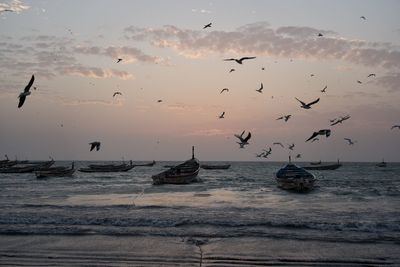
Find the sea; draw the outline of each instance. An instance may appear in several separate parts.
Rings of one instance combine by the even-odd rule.
[[[186,185],[152,185],[151,176],[165,170],[164,165],[178,164],[180,162],[158,162],[152,167],[136,167],[128,172],[116,173],[85,173],[76,171],[73,177],[37,179],[33,173],[21,174],[0,174],[0,238],[4,235],[75,235],[104,235],[132,237],[171,237],[179,239],[197,238],[201,240],[207,240],[215,238],[266,238],[279,241],[285,240],[306,241],[340,242],[346,244],[385,244],[400,245],[400,163],[388,163],[386,168],[375,167],[375,163],[362,163],[344,162],[342,167],[336,170],[320,171],[311,171],[317,178],[316,188],[308,193],[295,193],[278,188],[274,177],[276,172],[287,163],[281,162],[229,162],[232,166],[226,170],[209,170],[201,169],[198,176],[199,182]],[[106,162],[74,162],[77,169],[95,163]],[[56,162],[56,165],[69,165],[71,162]],[[228,162],[206,162],[210,164],[222,164]]]

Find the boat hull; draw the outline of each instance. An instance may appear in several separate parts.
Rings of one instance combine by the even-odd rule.
[[[225,169],[229,169],[231,165],[230,164],[220,165],[203,165],[202,163],[201,168],[211,170]]]
[[[277,182],[279,188],[299,192],[306,192],[314,189],[316,179],[314,175],[308,172],[304,169],[297,166],[293,164],[289,163],[289,164],[282,168],[278,171],[275,178]]]
[[[341,167],[343,165],[341,164],[333,164],[329,165],[322,165],[306,166],[301,167],[306,170],[335,170]]]
[[[160,173],[152,176],[153,183],[154,185],[169,184],[188,184],[193,182],[197,182],[197,176],[199,172],[200,166],[199,162],[194,158]]]

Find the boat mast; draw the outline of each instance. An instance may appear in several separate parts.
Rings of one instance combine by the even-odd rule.
[[[194,146],[192,146],[192,159],[194,159]]]

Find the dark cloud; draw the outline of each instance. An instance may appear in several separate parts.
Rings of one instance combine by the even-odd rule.
[[[0,3],[0,14],[4,13],[5,11],[9,11],[17,13],[19,13],[30,8],[31,7],[25,4],[21,1],[17,0],[12,0],[11,2],[7,3]]]

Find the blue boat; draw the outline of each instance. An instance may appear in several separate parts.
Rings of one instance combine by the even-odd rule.
[[[306,170],[291,163],[291,159],[289,156],[289,163],[284,167],[279,170],[276,174],[276,180],[280,188],[287,190],[291,190],[299,192],[306,192],[312,190],[314,187],[316,179],[314,175],[306,171]]]

